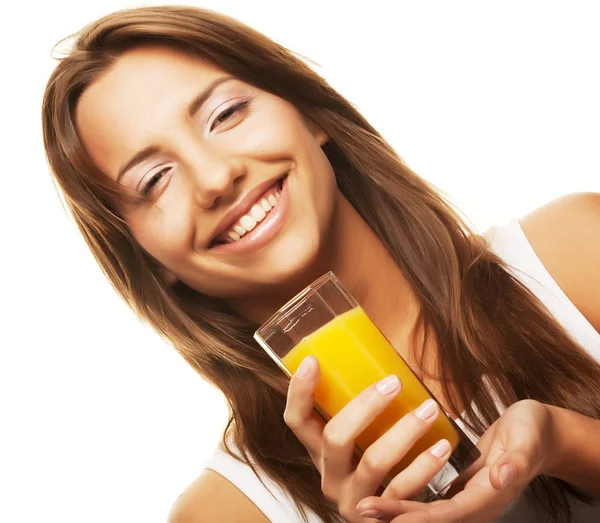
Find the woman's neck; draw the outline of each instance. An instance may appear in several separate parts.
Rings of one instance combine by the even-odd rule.
[[[338,277],[374,323],[448,412],[455,417],[460,413],[450,408],[441,383],[437,377],[438,345],[435,336],[425,336],[423,322],[419,320],[422,309],[421,301],[391,255],[376,234],[347,200],[342,195],[338,201],[338,215],[335,221],[333,236],[337,243],[332,251],[332,270]],[[465,407],[459,404],[461,410]]]

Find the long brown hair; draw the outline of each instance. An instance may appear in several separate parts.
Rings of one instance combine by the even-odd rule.
[[[330,138],[323,148],[335,172],[338,188],[383,242],[423,303],[422,319],[439,343],[438,375],[451,409],[460,413],[459,405],[467,405],[465,424],[479,436],[499,417],[489,384],[505,407],[527,397],[600,419],[600,366],[567,334],[532,293],[511,274],[501,259],[491,252],[484,238],[474,233],[441,195],[411,170],[358,111],[294,53],[234,19],[201,8],[164,6],[120,10],[90,24],[77,33],[70,53],[59,62],[46,87],[42,111],[44,143],[49,164],[69,211],[111,284],[134,311],[175,347],[200,376],[222,391],[229,404],[229,420],[223,436],[223,446],[235,457],[225,440],[229,434],[242,453],[241,460],[256,470],[250,458],[294,499],[302,515],[307,506],[328,523],[339,520],[337,509],[321,492],[320,476],[307,451],[283,421],[289,380],[251,337],[257,326],[239,317],[221,300],[202,295],[180,282],[169,288],[157,274],[157,263],[135,240],[118,210],[120,202],[129,201],[121,187],[98,171],[84,149],[74,126],[74,109],[82,92],[128,49],[148,43],[168,46],[206,60],[248,83],[291,102],[305,116],[323,128]],[[538,477],[528,490],[555,517],[570,515],[566,490],[585,501],[583,495],[560,480]]]

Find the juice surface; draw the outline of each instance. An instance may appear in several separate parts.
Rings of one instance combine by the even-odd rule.
[[[363,390],[391,374],[396,374],[402,382],[402,390],[379,416],[354,440],[362,453],[406,414],[415,409],[431,396],[398,353],[372,322],[361,307],[357,307],[338,316],[301,341],[281,361],[293,374],[304,358],[311,354],[319,361],[321,376],[314,395],[316,403],[331,418]],[[392,477],[408,466],[416,456],[445,437],[454,449],[459,444],[458,436],[445,414],[441,412],[429,430],[413,447],[409,453],[389,472]]]

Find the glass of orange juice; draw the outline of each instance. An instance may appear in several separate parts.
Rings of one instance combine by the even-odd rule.
[[[257,330],[253,336],[290,379],[305,357],[312,354],[319,361],[321,376],[314,393],[316,410],[326,422],[339,412],[346,404],[366,388],[391,374],[397,375],[402,382],[402,390],[385,409],[355,440],[355,454],[360,458],[366,449],[392,427],[398,420],[433,396],[412,371],[406,362],[374,324],[333,273],[327,272],[288,302]],[[477,448],[440,405],[440,414],[426,434],[418,440],[406,456],[392,468],[382,484],[384,487],[419,455],[441,439],[449,440],[453,450],[447,463],[416,499],[426,501],[442,498],[458,475],[481,455]]]

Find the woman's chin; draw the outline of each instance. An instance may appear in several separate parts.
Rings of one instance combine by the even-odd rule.
[[[269,284],[287,293],[293,292],[294,294],[299,292],[327,271],[329,267],[325,265],[319,256],[320,252],[316,245],[308,246],[303,246],[297,245],[293,248],[287,249],[284,256],[279,257],[269,266],[268,273],[265,275]]]

